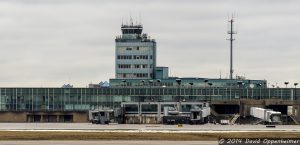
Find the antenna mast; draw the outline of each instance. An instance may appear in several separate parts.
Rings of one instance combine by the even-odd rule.
[[[235,39],[233,37],[234,33],[235,35],[236,33],[233,29],[233,25],[234,19],[232,15],[232,18],[229,20],[230,30],[229,29],[227,33],[231,36],[230,37],[228,40],[230,41],[230,79],[233,79],[233,42]]]

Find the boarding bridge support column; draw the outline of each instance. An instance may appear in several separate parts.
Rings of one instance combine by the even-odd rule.
[[[138,114],[139,120],[139,124],[142,124],[142,115],[141,110],[142,112],[141,107],[142,106],[140,102],[139,101],[138,108]]]
[[[300,105],[298,104],[294,105],[293,106],[293,115],[298,116],[296,117],[300,117]]]
[[[160,103],[158,101],[157,106],[157,122],[155,123],[160,123],[161,119],[160,120],[161,107]]]

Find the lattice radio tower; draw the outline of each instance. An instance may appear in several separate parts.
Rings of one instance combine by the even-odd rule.
[[[236,33],[238,32],[234,31],[233,23],[234,21],[234,17],[233,14],[230,20],[229,18],[229,22],[228,20],[230,27],[229,25],[229,29],[227,33],[230,35],[230,38],[226,40],[229,40],[230,42],[230,79],[233,79],[233,42],[235,39],[233,37],[234,34],[238,34]]]

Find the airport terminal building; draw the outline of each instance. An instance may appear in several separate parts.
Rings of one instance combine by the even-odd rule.
[[[88,122],[88,114],[89,110],[93,110],[106,108],[115,109],[120,109],[122,113],[123,123],[161,123],[165,106],[180,106],[181,111],[188,114],[192,106],[205,107],[209,106],[215,116],[221,115],[236,114],[245,117],[249,116],[250,111],[250,107],[254,106],[268,108],[281,112],[287,116],[292,116],[296,118],[300,115],[299,111],[300,105],[300,90],[295,87],[289,88],[268,87],[266,80],[251,80],[241,77],[233,79],[190,77],[178,78],[180,77],[169,77],[168,72],[168,67],[164,67],[156,66],[156,41],[147,35],[142,33],[143,25],[130,23],[121,27],[122,35],[116,37],[115,60],[115,78],[109,80],[109,86],[105,86],[97,84],[90,84],[88,88],[75,88],[71,86],[67,86],[56,88],[0,88],[0,122]]]
[[[197,102],[201,104],[204,102],[209,102],[218,114],[232,114],[240,112],[240,108],[246,111],[251,105],[260,106],[266,106],[287,113],[287,106],[294,106],[295,110],[299,106],[300,94],[300,90],[291,88],[252,88],[225,87],[221,88],[209,87],[204,88],[200,87],[150,87],[120,87],[98,88],[0,88],[1,95],[0,96],[0,122],[31,122],[35,121],[48,122],[87,122],[87,111],[99,108],[120,108],[122,102],[135,104],[141,102],[146,102],[144,111],[143,108],[141,114],[151,112],[156,115],[158,110],[158,105],[149,105],[152,104],[166,102],[173,102],[174,104],[180,101],[188,103],[189,102]],[[248,116],[249,112],[242,112],[242,115]]]

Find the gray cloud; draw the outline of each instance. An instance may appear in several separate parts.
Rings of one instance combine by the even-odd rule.
[[[229,71],[229,43],[226,39],[227,23],[227,17],[232,11],[237,14],[236,24],[238,31],[234,45],[234,68],[236,74],[243,75],[252,79],[266,79],[272,84],[277,82],[281,84],[285,81],[300,82],[299,71],[300,53],[298,49],[299,45],[300,31],[298,31],[300,11],[298,7],[300,2],[294,1],[269,0],[265,1],[207,1],[190,0],[186,1],[175,0],[157,1],[142,1],[86,0],[2,0],[0,4],[0,46],[1,50],[0,57],[0,86],[16,87],[37,86],[60,86],[64,83],[70,82],[78,87],[85,87],[90,81],[94,83],[114,77],[114,37],[120,34],[120,24],[127,21],[130,14],[134,18],[138,18],[140,12],[145,32],[158,41],[158,65],[169,66],[171,70],[171,75],[176,75],[182,77],[219,77],[220,70],[224,77]]]

